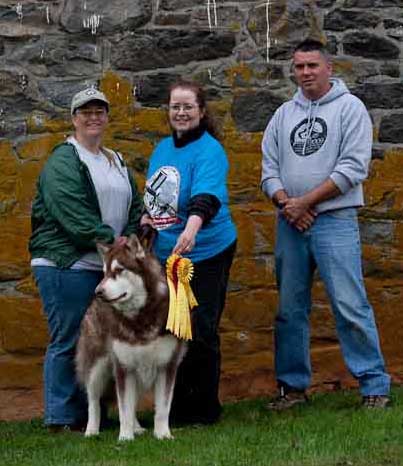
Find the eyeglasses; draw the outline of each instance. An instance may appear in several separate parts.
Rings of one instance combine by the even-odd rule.
[[[186,113],[190,113],[198,107],[197,105],[187,104],[171,104],[173,105],[169,105],[169,110],[175,113],[177,113],[182,109],[183,112]]]
[[[91,116],[95,116],[96,118],[100,118],[105,116],[107,113],[106,109],[105,108],[102,108],[98,109],[78,109],[76,112],[81,115],[85,118],[90,118]]]

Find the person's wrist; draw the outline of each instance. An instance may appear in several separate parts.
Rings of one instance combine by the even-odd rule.
[[[284,205],[286,202],[288,198],[288,196],[284,194],[285,195],[275,196],[273,198],[273,202],[275,206],[281,209]]]
[[[309,195],[304,195],[299,198],[299,199],[301,203],[306,210],[313,209],[314,205],[314,202]]]

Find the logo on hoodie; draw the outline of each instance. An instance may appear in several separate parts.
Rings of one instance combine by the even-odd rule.
[[[299,156],[308,156],[314,153],[320,149],[326,140],[327,136],[327,123],[321,118],[316,117],[311,119],[306,118],[299,123],[292,131],[290,137],[290,142],[294,152]]]

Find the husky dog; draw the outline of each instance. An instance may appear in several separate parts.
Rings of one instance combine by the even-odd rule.
[[[172,438],[169,426],[169,416],[177,369],[186,351],[186,344],[165,330],[167,320],[169,297],[165,274],[156,258],[145,245],[140,242],[135,234],[126,240],[112,246],[98,245],[98,249],[104,260],[104,277],[95,290],[96,296],[82,321],[76,356],[77,375],[80,382],[85,386],[88,397],[88,421],[85,436],[98,435],[100,424],[100,399],[112,375],[115,381],[119,412],[120,427],[119,440],[131,440],[136,435],[144,432],[138,421],[136,414],[136,405],[141,395],[147,390],[154,388],[155,415],[154,420],[154,436],[159,439]]]

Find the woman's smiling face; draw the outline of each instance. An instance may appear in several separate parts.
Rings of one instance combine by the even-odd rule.
[[[185,133],[199,126],[200,122],[204,115],[204,110],[201,110],[194,90],[178,87],[172,90],[169,103],[169,121],[172,129],[176,132],[178,137],[180,137]]]
[[[85,139],[97,137],[102,137],[105,129],[108,123],[108,113],[106,107],[94,101],[92,101],[76,110],[72,117],[72,121],[75,128],[76,135]]]

